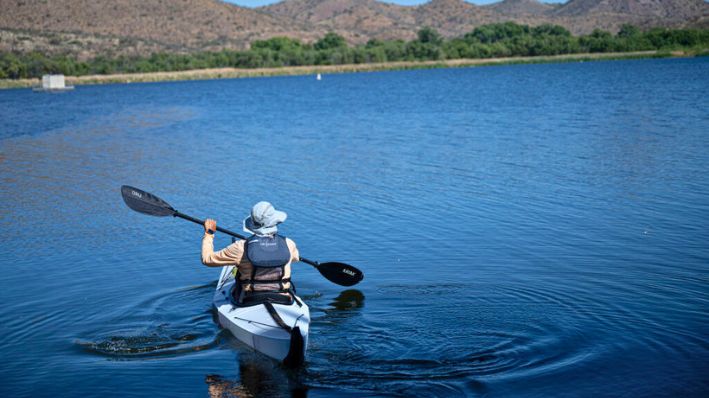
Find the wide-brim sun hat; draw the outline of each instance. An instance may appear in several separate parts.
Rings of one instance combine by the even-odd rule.
[[[277,233],[277,225],[285,221],[288,215],[285,212],[276,210],[270,202],[261,201],[254,205],[251,211],[251,215],[243,220],[243,227],[244,231],[253,233],[257,235],[269,235]]]

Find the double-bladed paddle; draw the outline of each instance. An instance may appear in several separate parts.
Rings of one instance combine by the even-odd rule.
[[[124,201],[129,208],[138,212],[149,215],[162,217],[167,216],[178,217],[198,224],[203,225],[205,221],[184,214],[176,210],[169,204],[155,195],[133,187],[125,185],[121,187],[121,193]],[[314,267],[327,279],[334,283],[344,286],[352,286],[363,280],[364,275],[360,270],[353,266],[344,263],[336,262],[330,262],[320,263],[301,257],[300,261],[304,262]],[[221,227],[217,226],[216,230],[243,240],[247,239],[247,237]]]

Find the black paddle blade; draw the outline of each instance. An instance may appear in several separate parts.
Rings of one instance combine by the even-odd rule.
[[[332,282],[344,286],[352,286],[363,280],[364,274],[359,269],[347,264],[336,262],[327,262],[316,265],[316,267],[323,276]]]
[[[175,214],[176,210],[163,200],[149,193],[130,186],[125,185],[121,187],[121,193],[124,201],[128,207],[135,211],[145,214],[155,216],[171,216]]]
[[[305,349],[304,344],[304,340],[299,328],[297,326],[290,331],[290,348],[288,353],[286,357],[284,358],[283,363],[286,367],[291,368],[296,368],[302,365],[304,361],[304,353]]]

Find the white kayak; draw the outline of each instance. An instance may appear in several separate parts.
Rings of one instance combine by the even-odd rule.
[[[308,306],[297,296],[292,304],[288,305],[273,303],[269,305],[277,313],[275,317],[269,313],[268,304],[260,304],[243,307],[237,306],[230,293],[235,284],[234,266],[223,267],[213,299],[213,304],[218,313],[219,324],[228,330],[238,339],[254,349],[289,366],[298,366],[303,363],[307,349],[310,318]],[[281,324],[274,318],[280,318]]]

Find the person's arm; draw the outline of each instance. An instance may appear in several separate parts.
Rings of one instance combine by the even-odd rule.
[[[214,237],[213,233],[216,229],[216,220],[207,219],[204,225],[205,229],[205,233],[202,239],[201,260],[204,265],[212,267],[219,267],[229,265],[234,265],[239,266],[244,256],[244,241],[238,241],[219,251],[214,252]]]
[[[296,262],[300,261],[300,258],[299,251],[295,243],[295,242],[288,238],[286,238],[286,242],[288,246],[289,250],[291,254],[291,262]]]

